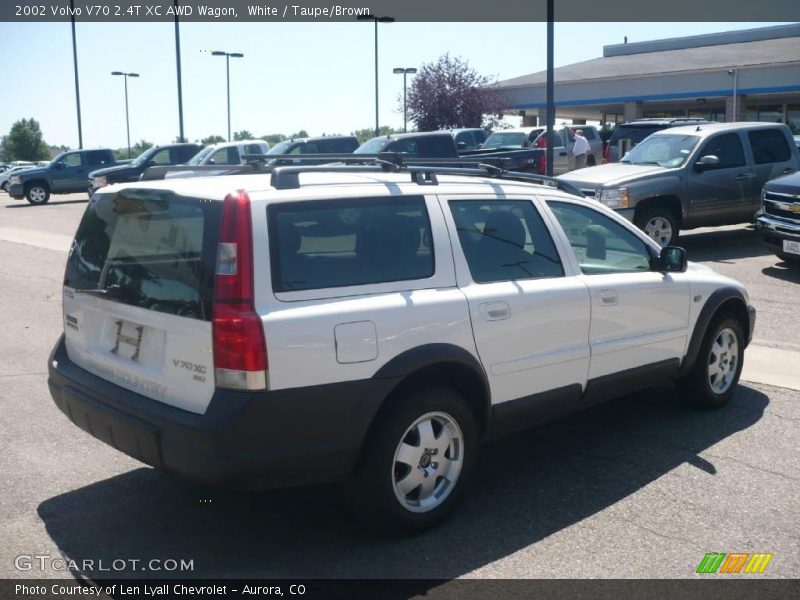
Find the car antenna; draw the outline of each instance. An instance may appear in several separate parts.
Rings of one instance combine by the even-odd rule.
[[[697,132],[701,131],[701,127],[698,125],[696,128],[696,132]]]

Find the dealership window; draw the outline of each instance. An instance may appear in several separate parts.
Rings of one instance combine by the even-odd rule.
[[[686,109],[674,109],[676,110],[652,111],[647,111],[643,114],[645,118],[682,118],[686,116]]]
[[[782,105],[766,105],[762,106],[746,106],[745,121],[753,121],[774,122],[779,123],[783,122],[783,109]]]
[[[800,134],[800,104],[789,104],[786,111],[787,117],[787,124],[791,130],[794,135]]]

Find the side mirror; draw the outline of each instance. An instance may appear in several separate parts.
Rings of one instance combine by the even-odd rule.
[[[213,165],[217,164],[216,163],[215,159],[211,158],[213,159],[209,159],[206,164]]]
[[[718,157],[714,155],[705,155],[698,160],[695,164],[695,169],[701,172],[709,168],[719,165],[720,161]]]
[[[466,148],[466,142],[461,141],[463,142],[457,142],[457,148],[460,150],[462,150]]]
[[[685,249],[677,246],[666,246],[661,249],[658,261],[658,270],[662,272],[674,272],[678,273],[685,272],[688,266],[687,253]]]
[[[62,162],[58,162],[53,165],[53,168],[58,170],[62,169],[64,165],[63,164]]]

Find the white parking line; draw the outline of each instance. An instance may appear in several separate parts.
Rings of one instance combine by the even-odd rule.
[[[72,242],[72,236],[60,234],[42,232],[24,229],[0,227],[0,240],[32,246],[40,248],[64,252],[68,252]]]

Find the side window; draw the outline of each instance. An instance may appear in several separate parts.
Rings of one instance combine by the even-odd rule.
[[[405,139],[400,139],[393,142],[382,151],[387,152],[406,153],[415,157],[420,156],[417,140],[413,138],[409,138]]]
[[[217,151],[213,154],[211,160],[214,162],[210,164],[233,165],[241,163],[239,152],[236,147],[229,147],[227,148],[223,148]]]
[[[273,290],[279,292],[351,286],[430,278],[434,273],[434,258],[430,224],[424,198],[420,196],[394,196],[390,197],[278,203],[268,206],[268,222]]]
[[[762,130],[755,130],[748,132],[748,137],[752,148],[755,164],[761,164],[787,161],[790,157],[790,149],[785,136],[780,130],[774,129],[764,129]]]
[[[650,253],[645,243],[625,227],[597,211],[588,207],[556,201],[547,202],[565,233],[575,253],[583,273],[588,275],[609,273],[651,271]]]
[[[456,135],[455,140],[457,146],[462,143],[465,144],[457,149],[464,150],[471,150],[475,149],[475,144],[472,138],[471,132],[465,131],[464,132],[460,132]]]
[[[736,132],[717,136],[708,141],[699,156],[713,155],[719,157],[719,164],[709,167],[717,169],[739,167],[745,165],[745,159],[742,144],[739,136]]]
[[[90,151],[86,153],[86,159],[89,166],[101,166],[105,165],[110,164],[110,157],[108,152],[102,151]]]
[[[264,154],[264,151],[261,145],[256,143],[247,144],[244,151],[248,154]]]
[[[589,127],[585,127],[587,128],[583,128],[583,132],[584,136],[587,140],[587,141],[591,141],[596,139],[596,135],[594,129],[593,129]]]
[[[448,158],[456,155],[455,143],[453,139],[450,135],[437,135],[420,138],[421,156],[425,158]]]
[[[171,156],[172,164],[180,164],[184,163],[197,153],[198,148],[191,146],[179,146],[171,149]]]
[[[530,200],[460,200],[448,202],[457,230],[460,242],[474,282],[479,283],[564,276],[564,272],[552,239],[541,217]]]
[[[60,162],[66,167],[72,168],[77,167],[81,167],[83,163],[82,158],[80,153],[75,153],[66,155]]]
[[[168,148],[165,148],[155,153],[150,160],[156,165],[170,165],[170,152]]]

